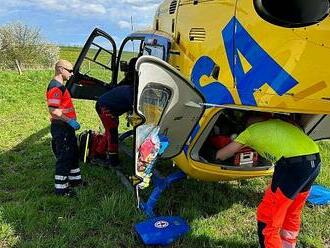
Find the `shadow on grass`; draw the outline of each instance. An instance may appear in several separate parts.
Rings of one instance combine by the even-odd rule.
[[[45,182],[45,180],[49,180],[49,177],[53,171],[54,167],[50,167],[54,160],[54,157],[51,151],[50,138],[45,136],[49,135],[50,127],[48,126],[31,135],[15,146],[11,149],[5,152],[0,154],[1,171],[0,180],[1,189],[5,192],[17,192],[18,194],[22,191],[34,190],[35,189]],[[4,201],[2,194],[1,201]],[[6,199],[11,197],[9,194]],[[45,190],[45,187],[41,188]]]
[[[11,149],[11,151],[16,152],[18,152],[25,149],[30,147],[34,145],[42,140],[42,138],[46,136],[50,131],[50,126],[48,126],[31,135],[20,143]]]
[[[16,175],[18,184],[20,184],[20,178],[24,178],[24,173],[29,173],[29,170],[36,168],[45,167],[45,163],[48,163],[49,158],[53,159],[53,156],[50,150],[50,140],[46,137],[48,134],[51,127],[48,126],[31,135],[15,146],[11,149],[7,151],[0,154],[0,165],[1,163],[0,172],[0,184],[4,185],[6,188],[11,188],[11,185],[5,185],[2,183],[3,177]],[[24,130],[19,131],[24,133]],[[29,185],[32,186],[33,184]]]
[[[258,187],[262,189],[264,185],[255,185],[256,183],[249,180],[216,183],[218,182],[205,182],[192,179],[186,179],[175,183],[163,193],[156,207],[155,212],[163,215],[165,214],[176,214],[185,212],[190,213],[194,213],[195,217],[208,217],[220,213],[220,212],[231,208],[233,204],[239,203],[245,207],[252,208],[256,208],[262,198],[263,190],[258,190]],[[143,195],[143,199],[146,201],[150,190]]]
[[[46,144],[40,141],[49,133],[50,127],[48,126],[31,135],[20,143],[15,146],[10,150],[0,154],[0,162],[4,164],[4,163],[17,162],[22,162],[22,160],[25,162],[29,162],[26,158],[33,159],[37,158],[36,157],[34,153],[36,152],[40,152],[44,150],[45,146],[48,148],[50,147],[50,142],[48,138],[48,144]],[[22,132],[24,131],[23,129]]]
[[[190,236],[189,244],[182,246],[177,246],[173,245],[173,248],[176,247],[187,247],[187,245],[192,248],[208,247],[209,248],[256,248],[259,246],[254,242],[247,242],[249,241],[244,242],[236,241],[237,240],[222,239],[214,240],[204,235],[202,236],[196,237],[192,237]]]

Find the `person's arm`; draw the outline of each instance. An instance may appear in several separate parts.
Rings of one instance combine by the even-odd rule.
[[[52,118],[64,121],[65,122],[67,122],[71,119],[69,118],[63,114],[62,110],[58,108],[49,107],[48,110],[49,108],[49,113],[51,114]]]
[[[61,120],[68,123],[74,130],[76,130],[80,129],[80,126],[79,121],[78,123],[76,119],[71,119],[68,117],[64,115],[62,110],[57,108],[49,107],[49,111],[53,119]]]
[[[241,144],[234,141],[217,151],[216,155],[216,159],[223,160],[225,160],[231,157],[245,146]]]

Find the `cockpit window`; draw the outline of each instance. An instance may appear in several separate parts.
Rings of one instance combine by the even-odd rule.
[[[257,12],[263,19],[273,24],[280,26],[292,28],[293,27],[302,27],[311,25],[315,24],[319,22],[328,16],[329,12],[329,0],[254,0],[254,5]]]
[[[160,45],[154,45],[146,44],[143,50],[143,55],[149,55],[157,57],[163,60],[165,59],[165,57],[164,46]]]

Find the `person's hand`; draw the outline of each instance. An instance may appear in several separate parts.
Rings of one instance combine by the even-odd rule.
[[[67,123],[75,130],[81,129],[80,128],[80,124],[74,119],[70,119]]]

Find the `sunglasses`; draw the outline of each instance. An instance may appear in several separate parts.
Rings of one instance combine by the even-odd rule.
[[[73,73],[73,70],[72,69],[70,70],[64,67],[61,67],[70,73]]]

